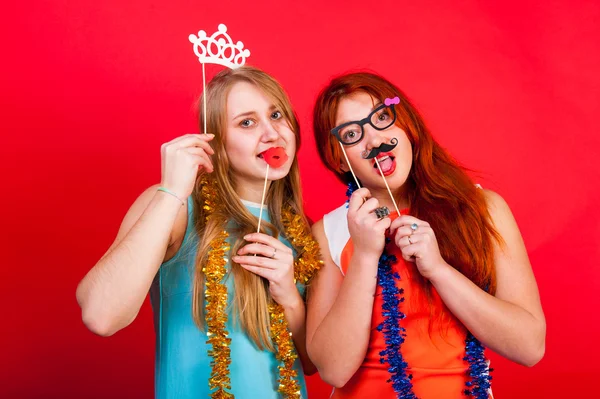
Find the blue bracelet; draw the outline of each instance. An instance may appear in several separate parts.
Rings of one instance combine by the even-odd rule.
[[[166,188],[162,187],[160,187],[156,190],[164,192],[173,196],[178,199],[181,203],[182,207],[184,205],[184,201],[180,198],[174,193]]]

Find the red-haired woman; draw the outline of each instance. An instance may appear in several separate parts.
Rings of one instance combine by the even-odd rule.
[[[461,167],[433,138],[416,109],[398,88],[382,77],[369,73],[353,73],[336,78],[319,94],[314,112],[314,132],[320,156],[325,165],[349,185],[347,202],[331,212],[313,226],[313,232],[320,244],[325,265],[310,288],[307,327],[307,349],[322,378],[335,387],[332,398],[459,398],[469,395],[479,399],[492,397],[489,364],[483,352],[486,347],[519,364],[532,366],[542,358],[545,350],[545,321],[536,283],[518,227],[506,202],[497,193],[477,187]],[[362,188],[356,187],[351,172],[356,176]],[[388,208],[401,210],[388,213]],[[389,193],[382,174],[389,184]]]

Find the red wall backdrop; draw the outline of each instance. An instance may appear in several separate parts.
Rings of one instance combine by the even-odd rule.
[[[0,147],[2,240],[0,358],[0,398],[150,398],[153,394],[154,335],[148,303],[132,326],[107,339],[96,337],[84,328],[74,296],[76,284],[109,246],[130,203],[146,187],[160,180],[159,144],[185,133],[198,131],[192,106],[201,89],[201,68],[186,37],[202,28],[213,33],[220,22],[226,23],[234,40],[242,40],[252,52],[250,62],[274,74],[289,92],[301,120],[304,137],[300,158],[308,213],[314,220],[343,200],[344,190],[318,161],[311,134],[311,107],[318,91],[332,75],[358,68],[370,68],[390,78],[410,95],[423,112],[437,138],[462,162],[482,172],[480,182],[505,196],[521,227],[539,284],[548,325],[546,357],[533,370],[520,367],[492,354],[497,398],[592,397],[600,375],[598,296],[600,289],[599,165],[600,65],[600,4],[596,1],[432,1],[330,2],[323,1],[215,2],[89,1],[41,0],[3,6],[0,86],[2,143]],[[329,388],[316,377],[311,377],[309,389],[312,398],[328,398]],[[209,78],[220,68],[208,66]]]

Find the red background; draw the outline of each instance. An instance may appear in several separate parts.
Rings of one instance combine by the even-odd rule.
[[[540,288],[548,325],[546,357],[530,370],[491,355],[496,370],[494,389],[497,398],[592,397],[600,372],[598,301],[599,281],[599,138],[600,4],[596,1],[503,1],[374,2],[278,1],[165,2],[105,0],[92,2],[49,0],[3,6],[2,22],[1,103],[2,237],[3,242],[0,389],[1,398],[150,398],[153,394],[154,336],[149,303],[145,304],[136,322],[109,339],[98,338],[84,328],[75,299],[76,284],[108,248],[129,205],[142,190],[160,179],[159,145],[181,134],[198,131],[192,105],[201,90],[201,68],[186,37],[200,29],[215,32],[219,23],[226,23],[234,40],[242,40],[251,51],[250,63],[271,72],[287,89],[300,116],[304,138],[300,156],[308,215],[316,220],[343,200],[344,190],[318,161],[311,134],[311,109],[317,93],[331,76],[354,68],[370,68],[393,80],[415,100],[439,141],[462,162],[482,172],[479,182],[499,192],[510,204],[523,232]],[[330,390],[316,376],[309,379],[311,398],[327,398]],[[208,66],[209,78],[221,68]]]

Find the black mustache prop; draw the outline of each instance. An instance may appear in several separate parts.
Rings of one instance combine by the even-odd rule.
[[[383,153],[391,151],[396,147],[398,143],[398,139],[396,138],[392,138],[391,140],[391,144],[383,143],[378,147],[374,148],[369,151],[365,150],[361,156],[365,159],[371,159],[375,157],[381,153]]]

